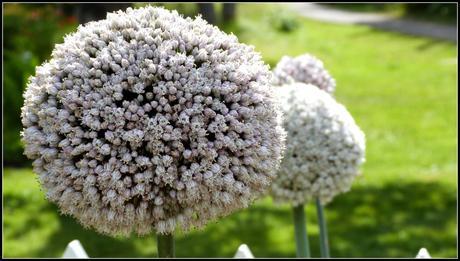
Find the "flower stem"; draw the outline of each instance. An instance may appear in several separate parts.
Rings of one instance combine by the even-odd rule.
[[[324,216],[323,207],[319,199],[316,199],[316,204],[318,219],[320,231],[320,244],[321,256],[326,258],[330,257],[328,240],[327,233],[326,221]]]
[[[175,257],[175,249],[174,238],[173,234],[167,234],[165,235],[157,234],[157,245],[158,257],[162,257],[171,258]]]
[[[297,257],[310,257],[310,250],[307,233],[306,223],[306,219],[303,205],[300,205],[293,208],[294,223],[295,227],[296,249]]]

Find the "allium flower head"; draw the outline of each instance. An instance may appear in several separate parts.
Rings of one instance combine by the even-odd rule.
[[[25,155],[35,160],[33,164],[49,200],[56,203],[62,212],[74,216],[85,226],[110,235],[145,234],[154,229],[159,233],[170,233],[179,225],[185,230],[202,226],[212,219],[229,214],[244,207],[267,190],[279,164],[283,149],[284,133],[278,118],[278,108],[269,83],[270,71],[252,47],[238,43],[236,36],[226,34],[199,18],[184,18],[177,13],[160,8],[147,7],[109,13],[106,19],[80,26],[76,32],[66,37],[63,44],[56,45],[50,60],[37,68],[27,87],[22,115]]]
[[[309,54],[305,54],[294,58],[287,56],[283,56],[272,72],[274,75],[272,84],[277,85],[282,85],[297,82],[308,84],[311,84],[331,94],[335,91],[336,83],[329,73],[324,67],[323,62],[314,56]]]
[[[365,159],[365,136],[344,106],[338,103],[327,93],[314,86],[300,83],[296,83],[277,88],[277,93],[282,104],[282,110],[284,114],[284,127],[287,132],[286,149],[276,180],[272,184],[271,194],[277,203],[289,203],[296,206],[318,198],[324,204],[328,203],[333,197],[350,189],[353,180],[358,174],[359,168]]]

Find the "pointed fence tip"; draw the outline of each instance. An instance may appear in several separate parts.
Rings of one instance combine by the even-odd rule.
[[[86,252],[81,244],[79,240],[72,240],[67,246],[64,252],[63,257],[64,258],[89,258]]]
[[[245,244],[241,244],[236,252],[234,256],[234,258],[254,258],[254,257],[248,246]]]
[[[429,253],[426,248],[421,248],[418,253],[416,257],[417,258],[431,258],[430,254]]]

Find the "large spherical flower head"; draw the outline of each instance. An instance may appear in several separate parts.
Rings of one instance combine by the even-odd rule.
[[[344,106],[338,103],[327,93],[314,86],[300,83],[296,83],[277,88],[278,95],[281,102],[284,115],[284,127],[287,132],[286,151],[280,167],[278,176],[272,185],[271,193],[275,201],[279,203],[290,203],[295,206],[319,198],[323,204],[329,203],[333,197],[350,189],[352,182],[359,172],[359,168],[365,159],[365,136]]]
[[[49,62],[39,66],[27,87],[22,115],[25,154],[34,160],[34,169],[50,200],[56,203],[63,213],[73,215],[84,225],[110,235],[145,234],[154,229],[159,233],[170,233],[179,225],[185,230],[205,225],[209,221],[245,207],[253,200],[267,191],[280,162],[284,141],[284,132],[278,117],[278,108],[269,83],[270,71],[252,47],[240,44],[235,36],[226,34],[199,18],[187,18],[161,8],[146,7],[108,14],[106,19],[80,26],[76,32],[66,37],[63,44],[57,45]]]
[[[323,62],[314,56],[309,54],[306,54],[295,57],[283,56],[272,72],[274,75],[273,80],[273,85],[282,85],[297,82],[308,84],[311,84],[331,94],[335,91],[336,83],[329,73],[324,67]]]

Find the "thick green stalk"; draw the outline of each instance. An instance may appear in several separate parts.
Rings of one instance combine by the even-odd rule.
[[[310,257],[310,250],[307,233],[306,223],[306,219],[303,205],[300,205],[293,208],[294,223],[295,227],[296,249],[297,257]]]
[[[323,207],[319,199],[316,199],[316,204],[318,219],[320,231],[320,244],[321,256],[326,258],[330,257],[328,240],[326,222],[323,210]]]
[[[158,257],[172,258],[175,257],[175,249],[174,238],[173,234],[167,234],[165,235],[157,234],[157,245]]]

